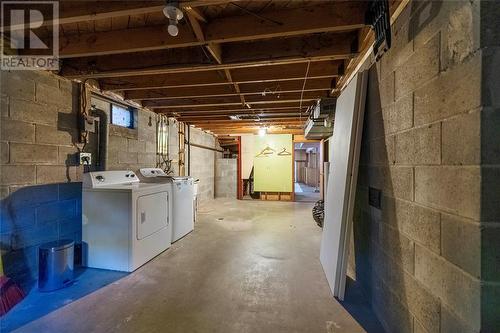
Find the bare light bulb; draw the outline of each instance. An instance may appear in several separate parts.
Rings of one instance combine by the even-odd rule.
[[[168,26],[167,30],[170,35],[174,37],[178,36],[179,30],[177,26],[177,22],[171,22],[175,20],[171,20],[170,24]]]
[[[178,26],[178,21],[182,19],[183,17],[183,12],[179,9],[177,3],[173,2],[168,4],[163,8],[163,13],[168,20],[169,20],[169,24],[167,30],[170,35],[174,37],[178,35],[179,31]]]
[[[267,129],[265,127],[261,127],[260,129],[259,127],[258,134],[260,136],[265,136],[267,132]]]

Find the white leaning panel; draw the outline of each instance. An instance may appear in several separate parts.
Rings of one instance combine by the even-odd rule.
[[[343,299],[345,287],[345,266],[347,259],[348,237],[352,223],[352,213],[354,202],[353,186],[356,187],[357,173],[357,165],[359,161],[359,148],[361,137],[365,99],[367,75],[363,72],[356,75],[338,98],[336,107],[333,136],[329,148],[329,154],[332,158],[330,169],[325,201],[325,213],[320,254],[320,259],[331,290],[334,296]]]

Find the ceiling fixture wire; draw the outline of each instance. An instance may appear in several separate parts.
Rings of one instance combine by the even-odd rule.
[[[248,9],[237,4],[233,2],[228,3],[251,15],[263,20],[282,26],[283,24],[284,23],[268,18],[263,16],[259,14],[249,10]]]
[[[311,61],[309,60],[307,64],[306,72],[305,75],[302,89],[301,94],[300,102],[299,107],[299,118],[302,123],[302,106],[303,96],[307,80],[310,66]]]

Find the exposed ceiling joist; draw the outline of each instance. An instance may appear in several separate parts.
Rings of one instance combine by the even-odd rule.
[[[127,98],[125,99],[142,101],[147,100],[169,100],[199,98],[222,97],[232,97],[237,96],[241,98],[252,95],[261,95],[263,94],[262,90],[253,92],[241,92],[241,90],[237,90],[236,92],[213,94],[189,95],[176,96],[168,95],[162,95],[154,94],[147,93],[145,97],[141,95],[142,91],[136,91],[131,94],[126,94]],[[273,94],[272,96],[280,96],[280,94],[290,93],[311,92],[325,92],[330,90],[330,86],[321,88],[306,89],[286,90],[282,90],[278,92]],[[242,105],[246,105],[244,101],[242,101]]]
[[[89,22],[126,16],[129,16],[161,12],[165,6],[165,1],[73,1],[60,1],[59,16],[57,20],[44,20],[40,26],[62,25],[83,22]],[[193,9],[197,7],[224,4],[238,0],[199,0],[195,1],[181,1],[179,5],[185,10]],[[25,24],[6,26],[4,31],[11,30],[25,29]]]
[[[193,104],[173,105],[167,106],[155,103],[152,101],[143,106],[153,109],[174,109],[172,110],[187,108],[197,108],[218,107],[216,108],[227,106],[237,106],[241,105],[241,102],[235,102],[219,103],[221,102],[215,103],[209,103],[203,104],[197,103]],[[294,103],[299,104],[301,99],[296,99],[294,100],[283,100],[265,101],[247,102],[252,107],[248,110],[254,109],[254,104],[257,109],[261,105],[266,105],[288,103]],[[316,100],[316,98],[305,99],[305,98],[301,101],[306,102],[310,102]]]
[[[184,115],[188,116],[191,115],[226,114],[243,114],[269,112],[286,112],[295,111],[299,112],[300,109],[304,113],[307,109],[307,106],[303,106],[300,108],[298,103],[286,103],[279,105],[259,105],[259,107],[255,107],[250,110],[247,108],[216,107],[212,107],[199,110],[194,110],[190,109],[184,110],[162,110],[161,108],[157,108],[156,111],[166,113],[169,115]],[[261,106],[265,106],[262,109]]]
[[[180,64],[177,58],[171,60],[170,54],[164,51],[141,54],[137,54],[133,57],[122,55],[111,57],[94,57],[71,60],[65,60],[62,75],[71,78],[81,79],[148,75],[206,71],[211,70],[225,70],[284,64],[294,64],[312,61],[316,62],[349,59],[357,55],[357,50],[353,48],[354,39],[358,36],[351,33],[324,36],[320,35],[308,37],[295,37],[278,41],[252,42],[242,43],[242,45],[231,45],[226,56],[222,57],[223,63],[203,63],[200,54],[195,52],[184,54]],[[161,53],[167,53],[164,57]]]
[[[303,8],[297,8],[274,11],[266,11],[259,14],[280,23],[278,24],[257,18],[251,15],[220,18],[206,24],[204,31],[204,42],[209,43],[223,43],[302,35],[321,32],[328,32],[351,31],[365,26],[364,17],[364,9],[367,5],[363,2],[344,2],[332,1],[331,3]],[[126,53],[192,46],[205,44],[197,39],[186,25],[179,25],[179,34],[175,37],[170,36],[166,31],[166,26],[160,26],[94,33],[66,36],[61,38],[60,58]]]
[[[241,102],[237,96],[230,97],[214,97],[192,98],[163,100],[149,100],[143,101],[143,105],[147,107],[183,107],[190,106],[199,108],[199,107],[212,105],[241,105]],[[273,95],[274,96],[249,95],[245,97],[246,102],[241,106],[247,106],[248,108],[255,104],[266,104],[285,103],[291,101],[301,101],[299,100],[307,101],[314,100],[323,97],[328,97],[328,92],[315,91],[311,92],[306,92],[302,95],[300,91],[299,92],[287,93],[283,93],[279,96]]]
[[[238,84],[233,81],[231,73],[229,69],[225,69],[224,72],[227,79],[229,83],[233,84],[234,89],[237,95],[239,96],[242,106],[245,106],[246,104],[245,97],[242,95]]]
[[[133,76],[103,79],[100,82],[101,88],[105,90],[138,90],[164,88],[195,87],[204,87],[230,84],[225,76],[216,71],[204,71],[193,73],[179,73],[171,75],[163,74],[147,76]],[[240,85],[245,84],[277,82],[297,81],[295,80],[303,81],[307,67],[306,63],[303,64],[279,65],[263,67],[261,70],[251,69],[238,69],[232,71],[232,80]],[[324,62],[311,62],[308,75],[308,81],[319,79],[330,79],[344,73],[340,71],[342,61],[328,61]]]
[[[196,37],[199,42],[205,43],[205,37],[202,24],[206,23],[207,21],[199,10],[195,8],[190,7],[186,7],[187,17],[191,26]],[[208,43],[204,46],[218,64],[222,64],[222,56],[221,45],[214,43]]]
[[[218,85],[199,87],[161,88],[163,89],[137,90],[125,91],[125,98],[132,100],[176,99],[183,98],[212,97],[216,97],[230,96],[239,94],[246,95],[257,95],[261,94],[273,95],[277,95],[281,93],[302,91],[303,81],[299,80],[289,81],[265,83],[261,83],[239,84],[239,93],[234,91],[230,85]],[[330,78],[306,81],[306,85],[304,87],[304,91],[319,91],[331,89],[332,83]]]
[[[210,115],[190,115],[182,116],[177,117],[177,120],[182,121],[212,120],[229,119],[229,114],[222,114],[214,115],[208,114]],[[260,113],[257,115],[250,114],[261,119],[271,119],[280,118],[299,117],[302,115],[298,112],[290,112],[286,113],[285,112],[281,113]],[[247,118],[243,118],[243,120]]]

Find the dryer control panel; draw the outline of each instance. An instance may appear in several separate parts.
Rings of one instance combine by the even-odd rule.
[[[133,171],[127,170],[119,170],[117,171],[102,171],[85,173],[83,176],[83,188],[96,188],[106,186],[122,184],[127,184],[140,182],[137,176]]]

